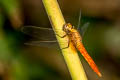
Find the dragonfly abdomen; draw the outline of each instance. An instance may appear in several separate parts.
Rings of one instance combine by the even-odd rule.
[[[82,43],[80,43],[77,48],[85,59],[88,63],[90,66],[94,71],[95,72],[101,77],[101,74],[97,66],[93,60],[88,53],[84,47]]]
[[[82,39],[78,31],[74,29],[71,30],[70,38],[74,45],[78,50],[79,52],[80,50],[80,52],[85,59],[94,71],[95,72],[100,76],[101,76],[101,74],[98,69],[95,63],[88,53],[84,47],[83,42],[82,44]]]

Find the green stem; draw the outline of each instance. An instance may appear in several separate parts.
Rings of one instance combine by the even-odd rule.
[[[83,67],[81,63],[78,55],[76,50],[72,44],[71,42],[69,48],[63,49],[61,49],[65,60],[68,67],[68,68],[73,80],[87,80],[87,78],[84,71]],[[65,25],[65,21],[62,14],[58,4],[56,0],[42,0],[44,5],[50,21],[53,28],[56,34],[63,36],[61,35],[65,35],[65,31],[64,33],[62,29],[63,27],[64,23]],[[62,38],[60,38],[60,37],[56,35],[58,42],[60,46],[60,48],[62,48],[68,45],[68,37]],[[64,45],[63,43],[64,41]]]

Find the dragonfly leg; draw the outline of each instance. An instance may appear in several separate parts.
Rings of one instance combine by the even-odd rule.
[[[70,40],[68,38],[68,43],[66,47],[62,48],[63,49],[69,48]],[[63,38],[67,36],[67,34],[66,34],[62,36],[61,36],[57,34],[55,34],[61,38]]]
[[[63,38],[67,36],[67,34],[66,34],[62,36],[61,36],[57,34],[55,34],[61,38]]]
[[[68,43],[66,47],[62,48],[63,49],[69,48],[70,40],[68,38]]]

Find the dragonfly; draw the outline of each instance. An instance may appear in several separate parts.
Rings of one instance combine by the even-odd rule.
[[[66,23],[63,27],[63,31],[66,32],[66,35],[64,36],[68,35],[69,39],[69,41],[71,41],[77,50],[80,51],[80,52],[83,56],[90,66],[94,71],[95,72],[99,75],[98,76],[102,77],[100,76],[102,76],[97,66],[93,60],[88,53],[84,46],[82,42],[82,38],[78,31],[74,28],[75,27],[70,24],[70,23]]]
[[[73,24],[67,23],[63,25],[63,30],[66,34],[62,36],[57,35],[62,38],[63,38],[67,36],[69,37],[67,38],[69,38],[67,47],[61,49],[64,49],[68,47],[69,47],[69,43],[72,42],[75,48],[79,51],[80,51],[80,52],[85,59],[96,74],[100,77],[102,76],[97,66],[94,61],[90,56],[84,46],[82,42],[82,38],[81,34],[84,35],[84,33],[86,29],[86,28],[89,23],[87,23],[84,25],[83,26],[81,30],[79,31],[83,33],[80,34],[78,30],[74,28],[75,27],[71,25]],[[23,26],[21,30],[23,30],[21,31],[28,35],[33,37],[37,39],[35,39],[33,40],[24,44],[29,45],[35,45],[40,46],[38,45],[43,46],[48,46],[48,44],[53,46],[55,42],[56,43],[57,41],[55,35],[52,29],[51,28],[47,28],[32,26],[24,26],[24,28]],[[80,20],[81,15],[79,18],[79,22]]]

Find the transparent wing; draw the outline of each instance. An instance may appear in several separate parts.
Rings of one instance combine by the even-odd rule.
[[[80,33],[82,37],[83,37],[89,25],[89,22],[85,23],[83,26],[79,26],[81,25],[81,10],[80,8],[79,16],[77,29]]]
[[[90,23],[88,22],[86,23],[81,27],[78,28],[78,30],[80,33],[82,37],[83,37],[88,28],[88,27]]]
[[[81,27],[80,32],[82,36],[83,37],[88,28],[88,27],[90,23],[88,22],[86,23]]]
[[[25,41],[25,45],[39,46],[48,47],[58,46],[56,38],[54,33],[52,29],[51,28],[47,28],[32,26],[25,26],[21,28],[21,31],[25,34],[31,37],[30,38],[26,43]]]
[[[79,16],[77,29],[81,28],[80,27],[81,21],[81,10],[80,8]]]
[[[58,47],[57,41],[29,41],[23,44],[27,45],[36,46],[48,47],[49,48]]]
[[[38,41],[38,40],[43,41],[55,41],[56,39],[55,35],[52,29],[53,28],[46,28],[33,26],[25,26],[21,28],[21,31],[27,35],[28,35],[34,38]]]

